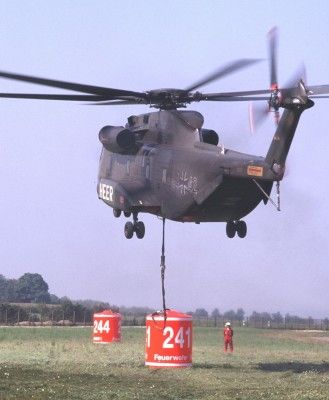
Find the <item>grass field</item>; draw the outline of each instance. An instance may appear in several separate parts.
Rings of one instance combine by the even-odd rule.
[[[225,355],[222,350],[222,336],[217,328],[194,328],[193,367],[184,369],[150,369],[144,366],[144,328],[123,328],[123,340],[121,344],[96,345],[91,342],[91,328],[12,328],[2,327],[0,331],[0,400],[9,399],[144,399],[239,399],[243,400],[272,399],[324,399],[329,400],[329,333],[319,332],[261,330],[247,328],[235,328],[235,351],[233,355]]]

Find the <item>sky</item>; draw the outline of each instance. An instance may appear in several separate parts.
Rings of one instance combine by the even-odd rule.
[[[0,70],[88,84],[141,91],[165,87],[185,88],[227,62],[242,58],[261,58],[263,62],[202,88],[203,92],[266,89],[269,85],[266,34],[274,25],[279,28],[278,75],[281,86],[288,82],[303,61],[307,68],[307,84],[329,84],[328,20],[329,5],[327,1],[244,1],[180,0],[161,2],[128,0],[92,2],[81,0],[42,1],[0,0]],[[147,214],[140,217],[146,225],[146,238],[127,240],[123,233],[125,218],[114,219],[112,210],[99,200],[96,192],[98,163],[101,147],[97,133],[105,125],[124,125],[128,116],[151,111],[147,106],[102,107],[64,102],[0,99],[0,140],[0,273],[9,278],[18,278],[26,272],[41,274],[49,285],[50,293],[75,299],[96,299],[119,305],[162,308],[160,274],[161,220]],[[204,307],[210,312],[217,307],[221,312],[242,307],[248,314],[254,310],[295,314],[320,318],[329,316],[328,220],[329,118],[329,100],[318,100],[313,108],[303,113],[288,159],[288,172],[281,186],[282,212],[277,212],[273,206],[261,204],[244,219],[249,227],[246,239],[225,237],[225,223],[185,224],[168,221],[166,225],[166,299],[168,307],[183,311]],[[271,118],[252,136],[248,122],[248,104],[243,103],[194,104],[188,107],[203,113],[205,120],[204,127],[216,129],[225,147],[252,154],[265,156],[275,129]],[[63,93],[54,89],[0,79],[0,92]]]

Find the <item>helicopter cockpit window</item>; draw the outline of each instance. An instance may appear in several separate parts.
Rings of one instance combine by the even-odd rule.
[[[205,129],[201,129],[200,132],[200,141],[204,143],[210,144],[216,146],[220,148],[222,154],[225,154],[225,149],[223,144],[219,142],[219,135],[213,130]]]
[[[136,117],[134,116],[130,116],[128,119],[128,123],[130,127],[133,127],[135,125],[136,121]]]
[[[202,129],[201,132],[202,141],[205,143],[211,144],[217,146],[219,142],[219,138],[218,134],[214,130],[206,129]]]

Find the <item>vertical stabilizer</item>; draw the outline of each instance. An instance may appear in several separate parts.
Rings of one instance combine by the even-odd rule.
[[[312,100],[308,99],[304,86],[301,80],[297,88],[294,89],[294,93],[289,93],[289,95],[283,93],[284,97],[281,105],[285,110],[280,120],[269,149],[265,159],[272,167],[275,163],[279,168],[283,168],[299,121],[301,115],[304,110],[313,106],[314,104]]]

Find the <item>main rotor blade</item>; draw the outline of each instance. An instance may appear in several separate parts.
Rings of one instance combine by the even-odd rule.
[[[118,89],[96,86],[75,83],[63,81],[49,79],[31,76],[11,73],[7,72],[0,71],[0,77],[8,79],[21,81],[36,84],[53,87],[69,90],[91,94],[107,96],[113,96],[117,97],[124,96],[133,96],[141,98],[146,98],[146,94],[141,92],[136,92]]]
[[[321,98],[325,99],[329,98],[329,96],[321,96],[315,95],[311,95],[307,97],[317,99],[323,99]]]
[[[228,92],[216,93],[210,93],[202,94],[201,97],[202,100],[209,100],[213,98],[217,99],[221,97],[226,98],[224,97],[241,96],[259,95],[266,94],[271,94],[271,90],[265,89],[263,90],[243,91]]]
[[[76,95],[54,94],[35,94],[15,93],[0,93],[0,98],[26,99],[50,100],[73,101],[94,101],[96,102],[109,100],[107,96],[85,95]]]
[[[263,96],[247,96],[247,94],[262,94],[271,93],[271,90],[258,90],[260,91],[238,92],[224,93],[220,93],[202,94],[200,100],[205,101],[267,101],[271,98]],[[279,90],[281,91],[283,96],[291,95],[297,88],[295,87],[292,87]],[[314,98],[329,98],[329,96],[315,95],[310,95],[307,97]],[[328,87],[328,91],[323,86],[323,93],[329,93],[329,85],[322,85]]]
[[[269,32],[268,34],[269,42],[269,49],[270,71],[270,86],[272,90],[274,90],[278,88],[277,72],[277,45],[278,31],[277,27],[273,27]]]
[[[221,96],[216,98],[217,97],[204,98],[201,100],[210,101],[223,101],[221,102],[230,101],[265,101],[270,99],[267,97],[260,97],[250,96],[246,97],[238,96]]]
[[[320,94],[328,94],[329,92],[329,85],[319,85],[317,86],[307,86],[306,88],[309,94],[313,95]]]
[[[185,89],[185,90],[189,92],[198,88],[206,84],[223,77],[236,71],[258,62],[262,60],[254,59],[241,59],[229,63],[224,66],[220,67],[219,69],[202,79]]]
[[[122,100],[108,101],[104,101],[93,103],[88,104],[91,105],[104,106],[107,105],[144,105],[149,103],[145,101],[141,101],[140,99],[135,99],[137,100]]]

